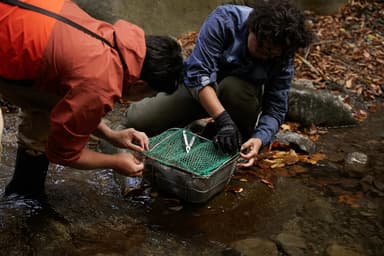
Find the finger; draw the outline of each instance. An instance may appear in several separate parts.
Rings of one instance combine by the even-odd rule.
[[[141,160],[139,163],[134,163],[136,164],[135,168],[135,172],[143,171],[144,169],[144,164]]]
[[[134,176],[134,177],[138,176],[142,176],[143,172],[144,171],[141,170],[137,171],[131,174],[130,176]]]
[[[240,152],[240,156],[244,158],[249,159],[256,156],[257,154],[257,153],[253,146],[249,146],[251,147],[246,148]]]
[[[147,141],[144,141],[143,145],[143,149],[145,150],[149,150],[149,140],[145,140]]]
[[[129,143],[128,147],[133,150],[138,152],[142,152],[143,150],[143,148],[141,146],[133,144],[134,143]]]
[[[244,161],[237,163],[237,167],[244,168],[250,167],[254,165],[255,161],[254,158],[250,158],[252,159],[248,159],[248,161]]]
[[[243,151],[248,148],[252,145],[252,142],[249,140],[244,143],[242,145],[240,149],[240,151]]]

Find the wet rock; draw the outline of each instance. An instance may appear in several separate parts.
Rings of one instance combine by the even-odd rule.
[[[45,205],[35,213],[36,215],[30,217],[28,225],[29,231],[35,235],[31,236],[29,241],[29,245],[37,251],[39,255],[55,255],[60,254],[61,249],[62,250],[66,251],[66,254],[73,254],[71,247],[73,246],[72,242],[71,230],[66,219],[59,213],[53,208],[48,205]]]
[[[367,175],[359,181],[362,188],[362,190],[366,193],[370,193],[376,196],[384,197],[384,185],[381,181],[376,179],[372,176],[371,175]]]
[[[372,177],[374,176],[368,175],[366,176],[360,180],[360,185],[362,186],[362,190],[365,192],[369,191],[369,190],[372,186],[374,178]]]
[[[376,188],[380,191],[384,192],[384,182],[378,180],[374,180],[373,183],[375,187]]]
[[[331,244],[326,250],[325,255],[328,256],[362,256],[364,255],[355,251],[350,248],[342,246],[336,243]]]
[[[315,88],[312,81],[311,80],[303,79],[298,79],[300,80],[296,80],[293,82],[293,86],[297,87],[301,87],[315,89]]]
[[[317,198],[313,200],[306,202],[303,207],[303,213],[308,216],[312,219],[328,223],[332,223],[334,222],[334,218],[332,212],[332,205],[326,201],[321,199],[322,198]]]
[[[84,0],[74,0],[78,4],[91,15],[99,19],[114,23],[119,17],[138,25],[144,29],[147,34],[157,34],[177,36],[188,31],[197,31],[204,20],[213,9],[216,6],[222,3],[222,0],[199,0],[191,1],[169,0],[156,1],[150,0],[106,0],[102,1]]]
[[[278,255],[278,251],[276,246],[272,241],[256,238],[247,238],[249,239],[240,240],[232,243],[231,246],[232,248],[224,253],[223,254],[223,255],[228,256],[240,255],[245,256],[276,256]]]
[[[343,189],[350,190],[357,189],[360,185],[360,184],[359,180],[350,178],[344,178],[340,179],[340,184]]]
[[[279,141],[280,143],[294,145],[292,146],[297,146],[299,149],[303,151],[311,154],[316,152],[316,145],[306,136],[296,133],[288,131],[279,131],[275,136],[275,140]]]
[[[286,119],[290,121],[300,122],[302,124],[306,126],[313,124],[318,126],[333,127],[355,125],[357,124],[348,105],[342,102],[342,99],[326,91],[320,91],[297,84],[293,83],[289,96],[289,108]]]
[[[300,220],[301,221],[303,220],[299,217],[295,216],[295,217],[291,219],[285,223],[284,222],[283,228],[283,232],[298,236],[298,237],[301,236],[302,233],[301,228],[299,224]]]
[[[344,172],[346,172],[349,176],[354,177],[363,177],[369,170],[368,157],[366,154],[359,152],[352,152],[347,155],[345,160],[344,167]]]
[[[302,256],[307,255],[306,252],[307,247],[306,246],[305,242],[301,237],[288,233],[281,233],[277,236],[276,241],[278,245],[283,251],[285,253],[289,255]]]

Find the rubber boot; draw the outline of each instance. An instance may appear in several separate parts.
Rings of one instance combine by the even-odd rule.
[[[45,154],[36,155],[29,154],[25,148],[18,148],[17,152],[15,168],[14,174],[12,179],[5,189],[5,196],[8,196],[12,194],[16,194],[22,196],[30,198],[41,199],[45,198],[45,180],[48,168],[49,162]]]

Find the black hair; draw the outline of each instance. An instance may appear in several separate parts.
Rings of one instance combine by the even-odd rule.
[[[183,59],[181,51],[181,47],[177,41],[171,37],[165,36],[145,35],[146,47],[146,54],[141,72],[140,79],[146,81],[151,88],[159,92],[165,92],[169,94],[173,93],[178,87],[181,78],[183,62]]]
[[[247,26],[249,30],[255,34],[258,44],[265,42],[271,43],[274,46],[281,47],[283,56],[282,57],[292,56],[299,48],[305,48],[309,46],[314,39],[313,34],[305,27],[305,15],[291,0],[259,0],[252,3],[253,10],[247,20]]]

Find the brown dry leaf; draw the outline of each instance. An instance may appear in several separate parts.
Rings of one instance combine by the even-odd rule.
[[[298,156],[294,150],[292,149],[288,150],[290,151],[275,151],[271,152],[273,153],[271,157],[273,159],[267,159],[265,160],[269,165],[270,163],[270,168],[276,168],[283,167],[286,165],[292,165],[298,162],[299,160]]]
[[[263,161],[266,166],[268,166],[268,168],[272,168],[273,170],[273,168],[284,167],[285,165],[284,160],[281,158],[275,158],[275,155],[273,159],[264,159]]]
[[[313,135],[309,136],[309,139],[314,142],[318,141],[319,137],[320,139],[320,134],[315,134],[317,135]]]
[[[292,171],[296,173],[297,174],[305,173],[308,172],[308,169],[302,166],[298,165],[294,165],[290,167],[290,171]]]
[[[338,12],[328,16],[319,16],[309,12],[311,16],[312,25],[311,29],[317,36],[318,40],[307,51],[305,60],[312,65],[308,65],[295,56],[296,71],[295,76],[296,79],[311,79],[317,89],[325,89],[334,82],[339,84],[344,84],[345,89],[350,92],[354,91],[357,96],[361,96],[368,102],[375,102],[378,97],[383,97],[383,92],[380,87],[384,82],[384,76],[379,77],[376,75],[384,73],[383,64],[384,64],[383,37],[381,31],[384,31],[384,27],[383,23],[378,23],[377,20],[382,20],[384,5],[384,1],[373,1],[351,0],[342,8]],[[369,88],[371,78],[378,77],[374,82],[376,88]],[[316,69],[320,75],[314,74],[311,69]],[[341,80],[347,81],[343,83],[338,83]]]
[[[285,123],[283,123],[280,127],[282,131],[291,131],[291,128],[289,124]]]
[[[257,162],[257,166],[260,168],[265,170],[266,169],[270,169],[270,166],[274,163],[269,162],[269,160],[268,159],[264,159],[262,160]]]
[[[288,144],[284,144],[277,141],[273,141],[270,145],[272,146],[270,146],[272,151],[272,149],[289,149],[290,147],[290,145]]]
[[[366,119],[368,115],[366,111],[362,110],[356,110],[358,111],[354,111],[353,114],[355,118],[361,122],[365,120]]]
[[[179,211],[183,209],[183,206],[181,205],[177,206],[168,207],[169,210],[175,211]]]
[[[343,203],[348,205],[352,207],[353,208],[359,208],[360,206],[357,201],[362,198],[362,194],[360,193],[358,193],[354,195],[340,195],[338,198],[338,203],[342,204]]]
[[[274,159],[278,159],[283,157],[288,153],[285,151],[276,151],[278,150],[272,152],[272,158]]]
[[[353,78],[352,78],[348,80],[347,79],[345,86],[346,88],[351,89],[352,88]]]
[[[265,179],[261,179],[260,181],[268,186],[269,188],[274,189],[274,186],[271,180],[267,179],[263,178]]]
[[[288,165],[292,165],[296,164],[299,160],[299,158],[296,152],[295,152],[292,148],[284,158],[284,160],[287,166]]]
[[[281,168],[285,166],[285,164],[282,159],[278,159],[280,160],[278,161],[272,165],[271,166],[272,169],[279,168]]]
[[[302,162],[314,165],[319,161],[326,159],[326,158],[325,154],[319,153],[314,153],[316,154],[308,155],[299,155],[298,157],[300,160]]]
[[[318,134],[318,130],[315,124],[312,123],[309,128],[305,129],[305,133],[310,136]]]
[[[377,106],[375,105],[369,105],[368,107],[368,111],[371,113],[376,113],[377,111]]]
[[[243,189],[242,187],[230,186],[228,186],[223,190],[227,192],[240,193],[244,190]]]
[[[288,177],[295,176],[295,174],[290,172],[289,171],[288,169],[284,168],[277,168],[273,170],[276,175],[284,177]]]

